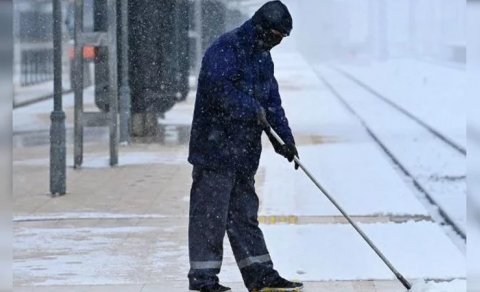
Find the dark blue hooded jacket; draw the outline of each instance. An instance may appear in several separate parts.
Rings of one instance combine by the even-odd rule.
[[[282,138],[287,143],[295,143],[282,107],[277,82],[274,76],[274,65],[269,51],[261,51],[256,49],[255,32],[252,21],[248,20],[240,27],[219,37],[207,50],[203,58],[198,84],[191,134],[189,154],[189,162],[194,165],[217,170],[231,170],[251,174],[255,173],[258,167],[261,151],[261,137],[263,130],[257,121],[257,114],[261,106],[265,109],[267,118],[272,127]]]

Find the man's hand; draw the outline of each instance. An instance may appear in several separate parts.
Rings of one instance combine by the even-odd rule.
[[[298,157],[298,152],[295,145],[293,144],[284,144],[283,146],[282,144],[278,152],[278,153],[286,158],[289,162],[293,161],[295,156]],[[299,166],[295,161],[295,169],[297,170]]]
[[[257,121],[259,125],[261,125],[264,130],[268,131],[270,127],[270,126],[266,117],[266,113],[263,107],[260,107],[260,110],[257,111]]]

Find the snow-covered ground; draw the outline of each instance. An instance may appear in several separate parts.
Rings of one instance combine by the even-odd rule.
[[[24,107],[17,108],[13,110],[12,127],[14,133],[33,131],[42,131],[49,130],[50,124],[50,114],[53,110],[53,99],[49,99]],[[66,128],[72,128],[73,126],[74,93],[68,93],[63,96],[63,108],[66,114]],[[85,89],[84,96],[84,103],[86,106],[85,110],[93,109],[94,101],[94,87],[89,87]]]
[[[368,134],[360,122],[332,93],[319,78],[314,69],[326,75],[364,116],[386,142],[403,159],[411,154],[412,143],[417,146],[418,155],[417,159],[408,159],[411,171],[420,178],[431,179],[432,172],[439,177],[466,175],[464,162],[436,147],[428,147],[428,137],[408,121],[385,112],[381,105],[369,101],[360,90],[347,82],[335,71],[322,66],[314,68],[296,52],[274,51],[276,76],[279,82],[284,106],[299,147],[300,158],[319,181],[352,216],[372,218],[372,222],[359,225],[397,268],[409,279],[434,279],[443,281],[439,283],[418,284],[415,291],[465,291],[465,254],[437,222],[432,221],[430,211],[420,199],[413,185]],[[179,243],[160,237],[177,232],[186,232],[184,227],[127,226],[121,227],[100,226],[71,228],[57,227],[46,228],[26,225],[15,228],[15,256],[14,270],[17,278],[38,285],[71,285],[141,283],[167,275],[175,280],[185,281],[188,267],[188,254],[185,242]],[[393,275],[349,224],[341,223],[305,223],[299,224],[261,224],[276,267],[286,277],[307,281],[377,279],[395,279]],[[260,216],[291,216],[319,218],[329,218],[341,215],[300,170],[293,170],[293,166],[269,149],[265,149],[260,165],[263,181],[258,190],[261,201]],[[125,152],[120,159],[125,166],[156,164],[180,165],[186,163],[185,152],[172,158],[160,153]],[[451,206],[451,213],[460,223],[465,217],[465,210],[460,207],[465,201],[464,186],[457,182],[437,184],[439,192],[445,194],[445,206]],[[39,129],[36,113],[49,114],[51,102],[43,102],[33,106],[14,110],[14,125],[18,131]],[[220,277],[224,282],[242,281],[230,250],[226,246],[225,262]],[[106,210],[102,216],[105,220],[145,218],[168,219],[161,214],[111,214]],[[40,215],[44,219],[87,218],[101,219],[98,214],[55,213]],[[460,118],[448,124],[445,133],[462,143],[462,133],[455,133],[461,128],[462,118],[452,114],[448,119]],[[107,167],[107,156],[86,156],[85,165],[94,168]],[[15,165],[48,165],[46,158],[15,161]],[[428,105],[420,105],[417,114],[424,117],[426,108],[439,106],[427,98]],[[429,114],[438,116],[428,118],[433,124],[442,119],[443,108]],[[17,216],[17,221],[36,220],[35,216]],[[424,101],[409,95],[409,105]],[[389,216],[402,217],[402,223],[388,221]],[[438,86],[437,81],[429,79],[425,86]],[[48,255],[36,257],[36,251],[47,251]],[[72,106],[71,99],[66,96],[65,107]],[[387,218],[387,222],[375,222],[378,217]],[[148,243],[143,242],[146,234],[153,240]],[[434,94],[429,88],[421,94]],[[455,192],[458,196],[452,199],[448,196]],[[138,266],[140,257],[144,266]],[[176,268],[170,271],[173,262]]]
[[[302,161],[347,211],[353,215],[368,215],[389,214],[402,215],[425,214],[425,210],[414,194],[416,190],[392,162],[368,135],[360,123],[320,81],[306,61],[294,54],[278,53],[274,57],[284,105],[292,127],[296,135],[314,135],[331,137],[334,142],[300,147],[299,152]],[[403,154],[400,159],[409,161],[408,165],[417,177],[430,181],[432,175],[462,177],[459,181],[431,182],[429,192],[434,192],[452,217],[465,228],[466,220],[466,209],[465,158],[457,153],[431,146],[428,136],[409,121],[394,115],[379,102],[373,101],[353,85],[341,80],[332,70],[320,66],[316,68],[330,78],[334,77],[334,83],[354,109],[362,109],[362,117],[380,133],[389,147],[395,145],[394,149]],[[365,72],[357,69],[358,76],[371,76],[367,83],[375,88],[381,83],[385,88],[400,87],[399,83],[405,82],[403,92],[389,91],[385,94],[397,93],[395,101],[410,110],[459,143],[465,146],[465,116],[463,110],[464,102],[462,93],[464,72],[459,68],[430,65],[430,72],[426,72],[426,65],[421,61],[410,60],[398,68],[366,67]],[[409,245],[408,239],[412,239],[411,250],[398,252],[403,255],[402,259],[393,259],[409,277],[427,277],[452,278],[465,276],[465,254],[459,252],[437,224],[423,222],[413,223],[403,224],[365,225],[365,229],[384,234],[373,239],[388,252],[387,242],[400,249]],[[261,165],[265,167],[265,183],[261,211],[266,214],[285,214],[320,216],[339,214],[306,177],[300,171],[294,172],[291,166],[275,157],[272,151],[263,154]],[[314,256],[321,267],[328,256],[320,254],[329,247],[317,248],[324,239],[320,230],[314,231],[316,227],[283,227],[294,232],[306,237],[314,250],[309,250],[309,262]],[[414,73],[419,67],[424,69],[418,73],[427,75],[425,82],[415,87],[412,75],[409,80],[391,80],[390,70],[405,77],[410,69]],[[435,262],[448,254],[455,256],[452,260],[454,273],[434,276],[436,268],[445,265]],[[351,242],[357,234],[350,228],[332,225],[324,228],[345,231],[345,242]],[[420,239],[424,236],[434,239],[436,234],[440,237],[432,241],[432,246],[423,248],[432,252],[432,258],[427,260],[429,254],[419,249],[430,240]],[[359,268],[353,264],[341,270],[352,277],[359,274]],[[333,253],[338,261],[346,263],[351,257],[346,253]],[[284,256],[296,248],[286,248],[277,253]],[[301,252],[285,262],[291,263],[303,256]],[[341,240],[335,240],[327,246],[342,246]],[[370,277],[380,277],[381,273],[375,271]],[[321,278],[329,274],[323,270]],[[282,227],[271,227],[267,232]],[[308,250],[305,245],[297,250]],[[447,84],[450,76],[453,82]],[[375,72],[379,80],[374,80]],[[424,259],[425,266],[420,268]],[[387,236],[387,230],[393,234]],[[388,272],[383,265],[383,272]],[[445,86],[450,90],[442,90]]]
[[[480,40],[478,36],[477,30],[480,25],[480,2],[476,1],[468,1],[467,18],[467,41],[468,47],[467,51],[468,57],[468,104],[467,113],[469,118],[468,141],[468,219],[469,226],[468,241],[468,261],[469,291],[480,291],[480,249],[477,247],[480,246],[480,144],[480,116],[477,111],[480,107],[480,100],[478,97],[480,90],[480,82],[478,82],[478,76],[480,76]]]
[[[324,187],[352,215],[362,216],[389,215],[427,215],[427,212],[384,157],[372,143],[334,143],[330,144],[309,146],[300,146],[298,150],[305,165],[314,176],[318,178]],[[262,214],[274,215],[325,216],[340,216],[339,212],[319,191],[316,187],[305,175],[302,171],[293,171],[292,166],[282,160],[272,150],[264,153],[262,162],[266,169],[266,180],[263,190],[264,195],[262,209]]]
[[[326,67],[318,67],[317,70],[346,101],[357,113],[366,124],[406,169],[446,212],[464,233],[466,230],[466,156],[449,146],[420,126],[410,118],[400,113],[387,104],[379,100],[370,93],[347,78],[340,73]],[[446,112],[450,107],[455,114],[455,108],[449,104],[464,104],[464,95],[446,95],[443,99],[450,97],[450,102],[439,103],[435,108],[431,103],[430,108],[428,121],[439,121],[444,119],[442,112]],[[423,106],[415,106],[414,101],[422,105],[424,90],[418,90],[414,85],[405,82],[403,95],[416,96],[403,99],[397,98],[410,108],[420,108]],[[460,132],[460,134],[453,134],[449,136],[465,136],[465,121],[464,114],[454,115],[446,118],[450,121],[445,127],[447,134],[453,132]],[[458,86],[455,82],[451,85],[444,82],[443,87],[447,88]],[[401,83],[392,78],[391,84]],[[459,69],[446,67],[455,72]],[[372,88],[378,84],[372,81]],[[376,74],[382,76],[380,69]],[[388,83],[384,80],[379,84]],[[425,98],[428,104],[432,102]],[[449,125],[456,125],[452,129]],[[438,83],[435,87],[441,87]]]
[[[176,226],[165,228],[149,226],[104,227],[20,228],[16,230],[15,249],[19,251],[29,250],[28,256],[33,256],[36,251],[49,251],[46,255],[34,260],[28,258],[16,258],[15,263],[15,275],[18,280],[28,280],[37,285],[114,284],[141,283],[151,279],[151,272],[158,277],[172,276],[174,280],[180,281],[184,280],[188,267],[188,256],[186,244],[179,245],[168,239],[168,234],[175,232]],[[307,281],[374,279],[394,279],[393,275],[350,226],[343,224],[333,224],[319,225],[268,225],[262,226],[276,268],[286,277]],[[364,224],[360,225],[385,254],[408,279],[449,279],[464,276],[464,259],[458,250],[435,224],[426,222],[420,223],[409,222],[401,224]],[[226,247],[225,263],[220,276],[225,282],[241,282],[241,277],[230,250]],[[156,242],[153,250],[144,242],[146,234]],[[165,271],[166,267],[177,266],[176,274]],[[176,261],[174,266],[172,260]]]
[[[419,118],[464,148],[466,147],[466,100],[465,96],[466,82],[466,70],[465,66],[436,63],[424,60],[406,59],[393,59],[382,62],[374,62],[361,66],[343,65],[342,68],[361,81],[369,85],[378,92]]]

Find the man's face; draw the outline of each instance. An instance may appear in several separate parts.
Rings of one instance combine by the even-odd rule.
[[[281,42],[284,37],[284,35],[278,31],[274,29],[265,29],[267,30],[262,30],[262,31],[259,37],[262,44],[263,49],[267,50],[268,51],[272,49],[274,47],[281,43]]]

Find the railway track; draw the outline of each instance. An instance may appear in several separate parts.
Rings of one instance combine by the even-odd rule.
[[[438,130],[412,113],[378,92],[368,85],[344,70],[335,67],[334,69],[370,93],[390,106],[394,109],[408,117],[442,141],[446,144],[465,156],[466,156],[466,149],[451,139],[448,138]]]
[[[379,93],[347,72],[335,68],[330,71],[339,75],[334,79],[336,83],[331,81],[326,75],[333,76],[316,68],[315,72],[329,90],[360,122],[369,135],[413,185],[423,196],[424,200],[431,212],[436,212],[434,217],[439,223],[451,227],[465,242],[466,236],[466,227],[454,216],[459,212],[454,212],[435,188],[439,189],[439,182],[434,179],[452,183],[465,183],[465,175],[456,173],[452,175],[435,175],[431,173],[426,179],[425,174],[429,171],[417,171],[413,162],[415,158],[406,158],[405,151],[398,151],[399,147],[395,147],[395,142],[390,142],[386,135],[389,124],[378,125],[378,121],[366,114],[366,107],[373,104],[378,113],[382,112],[397,121],[401,121],[418,131],[417,135],[428,138],[428,143],[435,145],[434,149],[440,152],[431,154],[432,158],[436,154],[440,160],[444,157],[448,157],[446,165],[453,161],[460,164],[465,161],[466,153],[465,148],[456,143],[431,126],[426,122]],[[346,93],[341,92],[344,87],[358,91],[359,96],[350,96]],[[412,157],[416,155],[415,149],[410,149]],[[456,193],[466,198],[466,194],[461,191]],[[368,97],[369,105],[362,105]]]

